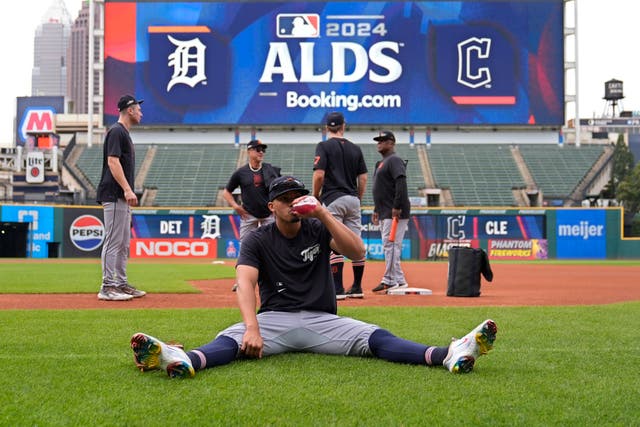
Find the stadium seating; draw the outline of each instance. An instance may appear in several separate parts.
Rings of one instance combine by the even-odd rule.
[[[292,175],[302,180],[307,188],[311,189],[312,185],[313,165],[316,144],[270,144],[264,161],[281,168],[281,175]]]
[[[572,145],[568,145],[563,147],[555,145],[542,145],[526,144],[518,146],[521,154],[527,165],[536,183],[543,193],[545,199],[563,199],[568,197],[588,172],[604,151],[604,147],[600,145],[584,145],[578,148]]]
[[[96,189],[99,183],[101,175],[103,156],[103,145],[91,146],[93,147],[84,146],[82,151],[75,164],[78,169],[80,169],[94,189]]]
[[[168,144],[157,146],[155,157],[144,181],[144,187],[156,188],[157,192],[153,206],[214,206],[218,191],[225,185],[231,174],[236,168],[239,152],[233,145],[213,144]]]
[[[511,153],[509,145],[501,144],[434,144],[427,150],[427,154],[435,181],[439,188],[449,188],[452,194],[456,206],[512,206],[516,204],[512,191],[513,188],[523,188],[525,184]]]
[[[433,144],[428,148],[423,144],[396,144],[396,152],[402,158],[408,160],[407,179],[410,197],[421,196],[420,190],[426,187],[425,177],[420,161],[421,154],[425,153],[437,188],[450,189],[455,206],[517,206],[512,189],[526,187],[509,144]],[[155,196],[149,204],[153,206],[168,206],[203,207],[215,205],[218,192],[222,189],[237,166],[244,152],[229,144],[157,144],[154,151],[149,152],[150,145],[136,145],[136,173],[138,179],[143,179],[143,187],[156,189]],[[545,199],[566,199],[575,189],[604,151],[603,145],[584,145],[580,147],[543,144],[524,144],[517,146],[521,157]],[[312,186],[313,163],[315,144],[271,144],[264,160],[282,168],[282,175],[291,174],[303,180],[308,187]],[[83,148],[74,165],[84,174],[94,191],[99,182],[102,164],[102,144]],[[376,163],[381,158],[374,145],[360,145],[369,171],[369,178],[362,205],[369,208],[374,205],[371,191],[373,173]],[[138,174],[148,152],[151,161],[148,169]]]
[[[86,146],[82,146],[82,151],[75,164],[76,167],[81,170],[95,191],[99,183],[101,176],[103,157],[103,145],[99,144],[91,147]],[[146,155],[148,149],[148,145],[135,145],[136,159],[136,174],[137,174],[141,165],[142,161]]]

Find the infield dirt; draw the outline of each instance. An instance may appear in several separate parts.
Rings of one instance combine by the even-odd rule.
[[[379,283],[385,266],[379,261],[366,264],[363,282],[364,299],[349,299],[338,302],[339,306],[516,306],[539,305],[593,305],[640,300],[640,266],[593,265],[493,264],[494,278],[492,282],[482,281],[481,296],[476,298],[446,297],[448,264],[444,263],[404,262],[403,267],[409,286],[432,289],[433,294],[426,296],[415,295],[395,296],[373,293],[372,289]],[[196,288],[200,290],[199,294],[150,294],[131,301],[117,302],[98,301],[96,294],[0,294],[0,309],[101,309],[170,308],[206,308],[237,307],[235,293],[231,292],[234,279],[189,282]],[[344,281],[348,288],[352,280],[351,267],[348,261],[344,267],[345,274]]]

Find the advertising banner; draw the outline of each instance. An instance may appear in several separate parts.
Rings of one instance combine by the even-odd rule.
[[[63,220],[64,227],[63,244],[63,256],[73,258],[100,258],[105,235],[105,230],[103,220],[103,212],[102,208],[74,208],[72,209],[64,209]]]
[[[510,214],[505,211],[496,211],[492,213],[488,211],[484,214],[471,214],[466,210],[440,210],[437,215],[414,215],[411,219],[420,243],[420,259],[447,258],[449,249],[453,246],[480,247],[480,240],[493,240],[497,242],[510,241],[529,241],[546,239],[545,218],[544,214]],[[513,243],[504,243],[505,246]]]
[[[132,238],[130,252],[131,258],[237,258],[239,251],[239,230],[240,218],[236,215],[226,215],[205,210],[152,210],[148,211],[134,210],[132,221]]]
[[[29,223],[29,227],[27,256],[33,258],[48,258],[48,247],[47,243],[53,241],[54,231],[54,208],[50,206],[16,205],[5,205],[2,209],[2,221],[10,222]]]
[[[463,211],[452,211],[448,213],[444,210],[438,215],[415,215],[411,218],[422,239],[431,239],[455,241],[463,241],[473,239],[494,239],[499,238],[520,239],[545,238],[545,215],[522,215],[504,214],[486,215],[468,214]]]
[[[419,259],[435,259],[448,258],[449,250],[453,247],[465,247],[478,248],[480,243],[476,240],[465,239],[455,240],[446,239],[440,240],[429,239],[425,240],[420,239],[420,248]]]
[[[222,258],[226,257],[235,258],[239,251],[239,216],[214,214],[207,210],[139,210],[133,209],[132,216],[131,241],[129,254],[131,258]],[[103,210],[99,208],[74,208],[64,210],[64,257],[100,257],[104,240]]]
[[[16,128],[16,145],[20,146],[24,146],[28,139],[28,134],[51,134],[55,132],[55,115],[64,113],[64,96],[37,96],[33,97],[17,97],[17,110],[16,115],[18,122]]]
[[[169,239],[132,239],[130,254],[131,258],[173,258],[177,259],[192,258],[217,258],[216,254],[217,250],[216,240],[208,239],[187,239],[171,238]]]
[[[490,239],[488,242],[488,255],[490,259],[511,260],[533,260],[548,259],[548,245],[546,239],[532,239],[528,240],[510,239]]]
[[[573,210],[558,210],[556,216],[557,258],[562,259],[602,259],[606,257],[606,229],[605,210],[601,209],[577,209]]]
[[[26,162],[27,160],[26,181],[28,183],[43,183],[45,179],[44,160],[44,153],[40,151],[32,151],[27,153]]]
[[[351,124],[492,125],[562,125],[564,121],[564,85],[563,0],[484,1],[266,2],[164,1],[105,1],[105,124],[116,121],[118,97],[127,92],[144,99],[145,125],[319,125],[328,111],[342,110]]]

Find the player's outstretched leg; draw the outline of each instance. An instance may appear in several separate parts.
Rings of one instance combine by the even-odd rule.
[[[462,338],[452,341],[449,347],[449,351],[443,363],[445,367],[454,373],[467,373],[473,370],[476,359],[481,355],[485,354],[493,348],[493,344],[496,338],[497,326],[493,320],[487,319]]]
[[[164,369],[171,378],[177,378],[194,377],[195,373],[190,360],[184,351],[179,346],[169,345],[151,336],[141,333],[135,333],[131,339],[131,345],[134,355],[134,360],[137,367],[143,371],[157,369]]]

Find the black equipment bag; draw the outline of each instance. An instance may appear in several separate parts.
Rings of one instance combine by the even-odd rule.
[[[448,283],[447,296],[476,297],[480,295],[481,275],[489,282],[493,280],[493,275],[486,252],[480,248],[458,247],[451,247],[448,252]]]

